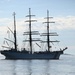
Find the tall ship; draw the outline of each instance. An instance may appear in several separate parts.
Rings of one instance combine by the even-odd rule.
[[[32,59],[59,59],[60,55],[64,53],[63,52],[68,48],[66,46],[64,49],[60,49],[56,51],[51,50],[52,46],[51,47],[51,43],[60,42],[56,40],[57,41],[51,41],[50,37],[53,36],[58,36],[58,34],[56,32],[52,33],[48,30],[51,29],[49,27],[49,23],[55,23],[53,22],[49,22],[49,19],[53,17],[49,17],[49,12],[47,9],[47,18],[46,16],[47,22],[43,22],[47,24],[46,29],[47,27],[47,32],[45,33],[41,33],[41,34],[37,31],[32,31],[31,27],[32,29],[31,23],[37,20],[32,20],[32,18],[31,17],[35,15],[31,15],[31,10],[29,7],[29,15],[25,16],[30,18],[28,19],[30,20],[25,21],[29,23],[29,31],[28,32],[24,32],[25,37],[27,34],[29,36],[28,40],[24,40],[24,42],[29,42],[29,50],[25,49],[27,48],[22,48],[22,50],[18,50],[17,45],[18,47],[17,43],[17,39],[16,36],[17,38],[16,33],[16,24],[15,15],[15,11],[13,15],[14,15],[14,32],[12,32],[12,31],[9,27],[9,29],[12,33],[14,37],[14,41],[8,40],[10,39],[4,38],[8,41],[13,42],[14,46],[14,48],[5,47],[9,49],[4,50],[1,50],[0,53],[5,56],[5,59],[14,59],[12,60],[17,59],[27,59],[25,60]],[[46,43],[47,45],[47,49],[44,51],[40,50],[42,51],[37,51],[36,52],[37,48],[36,46],[34,53],[33,51],[33,47],[32,42],[36,42],[34,41],[40,41],[42,43]],[[46,40],[41,40],[37,38],[33,39],[32,36],[33,35],[35,35],[46,36],[47,40],[45,41]],[[42,47],[40,45],[36,43],[40,48]]]

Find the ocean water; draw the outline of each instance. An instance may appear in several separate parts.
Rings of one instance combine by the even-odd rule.
[[[0,75],[75,75],[75,56],[73,55],[62,55],[59,60],[6,60],[1,58],[0,61]]]

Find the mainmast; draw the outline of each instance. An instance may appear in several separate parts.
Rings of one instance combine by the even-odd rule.
[[[32,52],[32,41],[31,30],[31,9],[29,7],[29,29],[30,35],[29,36],[30,40],[30,44],[31,54]]]
[[[47,41],[48,47],[48,51],[50,51],[49,48],[50,50],[49,45],[50,47],[49,39],[50,41],[49,34],[49,11],[47,9]]]
[[[14,19],[14,47],[16,52],[17,50],[17,45],[16,34],[16,25],[15,14],[16,16],[15,12],[13,13]]]
[[[32,32],[31,27],[31,22],[33,22],[37,20],[32,20],[31,17],[36,15],[31,15],[31,8],[29,8],[29,15],[25,16],[30,18],[28,19],[30,20],[25,21],[28,22],[29,22],[29,38],[30,48],[31,54],[32,52],[32,33],[31,30]]]

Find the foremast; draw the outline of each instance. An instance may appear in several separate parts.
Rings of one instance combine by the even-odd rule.
[[[51,51],[51,47],[50,43],[55,42],[60,42],[56,40],[57,41],[51,41],[50,36],[58,36],[58,34],[56,33],[50,33],[50,30],[49,23],[56,23],[54,22],[50,22],[49,19],[54,17],[49,17],[49,10],[47,10],[47,18],[46,16],[47,22],[45,22],[43,23],[47,23],[47,33],[43,33],[45,34],[42,36],[47,36],[47,41],[43,41],[48,43],[47,44],[48,51]]]

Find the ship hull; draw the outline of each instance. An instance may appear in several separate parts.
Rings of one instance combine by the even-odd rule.
[[[5,56],[7,60],[8,59],[59,59],[60,55],[64,52],[62,51],[57,51],[46,53],[32,53],[34,54],[28,53],[17,51],[1,51],[1,54]]]

